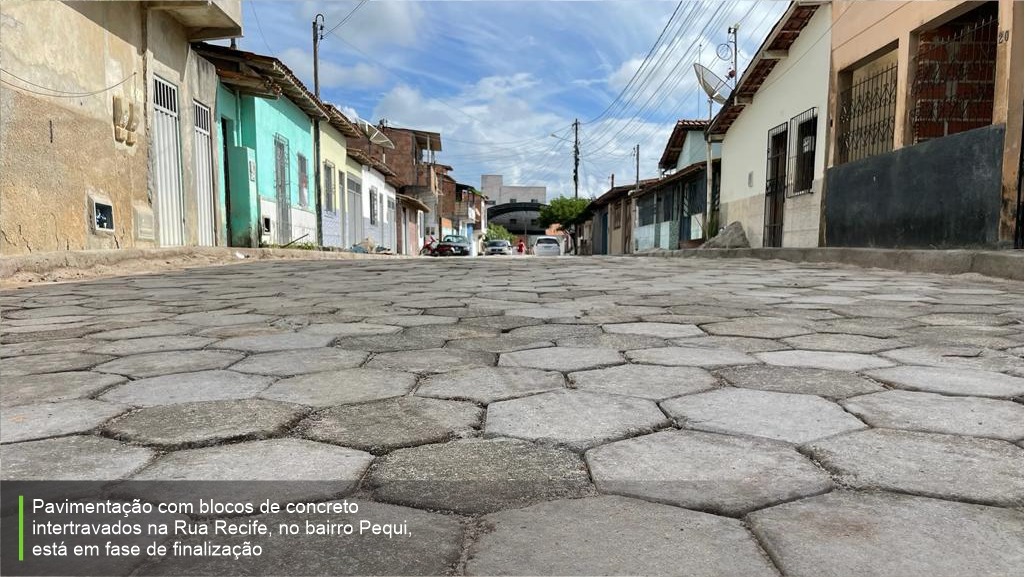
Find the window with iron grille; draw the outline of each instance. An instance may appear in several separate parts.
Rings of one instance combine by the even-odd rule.
[[[327,212],[336,212],[335,201],[335,183],[334,176],[335,172],[333,164],[329,162],[324,162],[323,172],[324,176],[324,195],[323,210]]]
[[[370,215],[369,217],[371,225],[376,225],[378,221],[379,217],[378,212],[378,193],[376,187],[370,187]]]
[[[789,169],[790,179],[787,191],[788,196],[811,193],[815,170],[815,160],[817,132],[817,108],[811,108],[790,120],[790,126],[789,131],[791,136]]]
[[[837,165],[887,152],[893,150],[897,85],[897,65],[893,64],[879,72],[860,81],[838,94],[837,141]],[[853,73],[845,72],[848,77]]]
[[[309,184],[307,158],[301,153],[297,153],[298,186],[299,202],[300,206],[305,208],[309,205],[308,192]]]
[[[388,218],[387,218],[389,214],[395,214],[395,201],[389,198],[387,201],[387,210],[384,214],[385,218],[384,217],[385,222],[388,222]]]
[[[675,195],[671,193],[663,193],[662,198],[662,222],[672,221],[674,208]]]
[[[650,195],[647,195],[637,200],[638,220],[638,226],[644,226],[654,224],[656,212],[655,199],[655,194]]]

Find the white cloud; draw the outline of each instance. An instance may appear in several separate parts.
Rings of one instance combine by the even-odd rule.
[[[353,89],[374,88],[384,85],[387,79],[387,73],[378,66],[360,62],[350,66],[342,66],[330,61],[321,59],[319,74],[320,81],[322,88],[348,87]],[[313,78],[312,50],[305,50],[297,48],[289,48],[279,53],[279,58],[297,74],[312,88]]]

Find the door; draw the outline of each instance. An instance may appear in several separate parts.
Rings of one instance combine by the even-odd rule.
[[[211,112],[209,108],[194,101],[194,167],[197,213],[197,241],[200,246],[216,246],[216,230],[213,165],[212,161],[213,149],[211,131]]]
[[[363,240],[363,219],[362,188],[361,181],[347,174],[348,202],[347,226],[348,232],[347,244],[350,246],[357,244]]]
[[[158,241],[161,246],[179,246],[184,244],[184,222],[178,93],[178,87],[154,76],[153,162],[154,176],[154,207],[158,221]]]
[[[608,254],[608,212],[607,210],[600,213],[599,220],[599,225],[597,249],[598,249],[597,254]]]
[[[787,175],[786,173],[788,136],[787,123],[783,123],[769,131],[768,140],[764,226],[763,247],[782,247],[784,205]]]
[[[231,185],[228,162],[229,156],[228,152],[229,146],[233,145],[231,121],[223,116],[221,119],[221,166],[223,174],[223,180],[222,184],[224,192],[224,210],[226,229],[226,234],[227,244],[231,245],[232,234],[231,219]]]
[[[288,244],[291,240],[291,210],[289,152],[288,141],[279,135],[275,135],[275,187],[277,226],[276,236],[277,244],[282,245]]]

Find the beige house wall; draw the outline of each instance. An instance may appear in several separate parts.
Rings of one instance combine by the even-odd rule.
[[[841,73],[855,69],[892,50],[897,63],[897,90],[894,141],[895,149],[912,143],[908,120],[908,95],[911,83],[910,64],[917,49],[919,31],[928,30],[962,15],[979,6],[978,2],[935,0],[927,2],[861,2],[854,0],[838,0],[833,3],[833,26],[831,34],[832,59],[829,104],[830,110],[837,111],[837,93],[846,88]],[[1002,206],[999,237],[1003,242],[1013,239],[1014,217],[1016,208],[1019,159],[1021,154],[1023,122],[1023,2],[1011,0],[998,0],[998,36],[993,124],[1006,124],[1002,182]],[[828,166],[834,166],[836,146],[832,146]],[[836,142],[835,121],[829,137],[832,143]]]

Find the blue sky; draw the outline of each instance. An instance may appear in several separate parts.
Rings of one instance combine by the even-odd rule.
[[[731,65],[715,56],[715,47],[726,40],[728,27],[739,23],[740,71],[788,4],[776,1],[684,1],[677,11],[677,1],[655,0],[546,1],[463,0],[435,1],[369,0],[321,43],[321,97],[368,121],[441,132],[443,148],[437,161],[453,166],[456,180],[479,187],[481,174],[504,174],[506,184],[547,185],[549,198],[572,195],[572,121],[581,119],[580,195],[597,196],[609,187],[609,175],[615,172],[617,184],[632,182],[635,172],[632,148],[639,143],[641,179],[658,176],[657,163],[676,118],[706,118],[707,106],[690,66],[699,60],[723,76]],[[243,0],[245,37],[238,44],[243,49],[280,57],[312,88],[311,21],[315,14],[323,13],[329,31],[359,4],[358,0],[314,1]],[[631,85],[630,81],[654,45],[653,57]],[[655,43],[670,22],[661,43]]]

